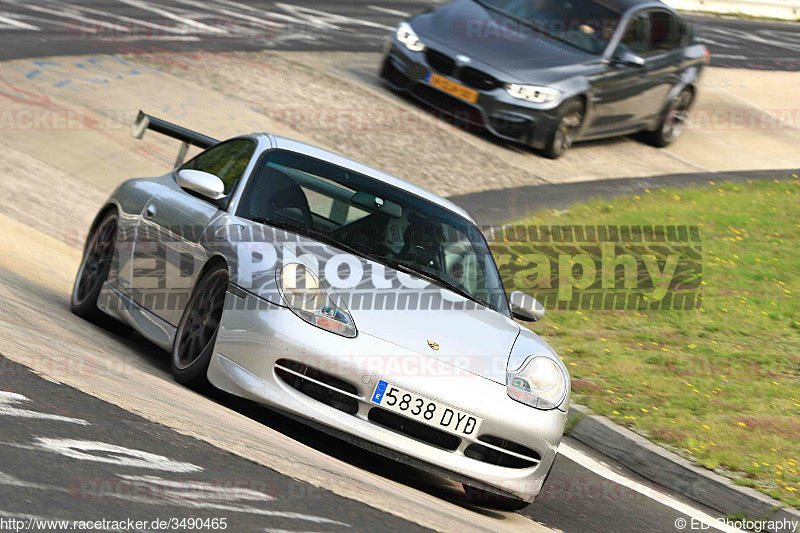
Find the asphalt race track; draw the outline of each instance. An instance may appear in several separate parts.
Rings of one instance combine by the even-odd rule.
[[[192,0],[82,0],[67,2],[63,0],[0,0],[0,27],[15,31],[0,32],[0,60],[32,57],[123,52],[160,49],[178,51],[202,49],[206,51],[304,50],[379,51],[387,36],[399,21],[436,3],[422,0],[341,0],[330,2],[315,0],[294,0],[286,2],[212,0],[207,2]],[[800,70],[800,35],[792,23],[756,21],[736,18],[687,15],[694,27],[703,37],[712,53],[712,66],[778,70]]]
[[[391,529],[409,531],[424,531],[419,526],[359,503],[283,476],[193,438],[182,435],[68,387],[47,381],[0,356],[0,416],[2,423],[0,466],[0,517],[18,519],[32,524],[49,521],[143,521],[149,524],[139,530],[157,529],[150,524],[154,519],[209,520],[225,518],[230,531],[285,530],[322,529],[332,531]],[[41,530],[58,529],[52,525]]]
[[[320,471],[318,485],[305,483],[144,418],[71,387],[48,380],[0,356],[0,519],[37,520],[91,520],[226,519],[229,531],[415,531],[423,529],[414,522],[378,509],[371,501],[325,490],[327,471]],[[398,21],[431,5],[424,1],[355,0],[278,2],[215,0],[0,0],[0,60],[68,55],[134,52],[138,50],[207,51],[302,50],[378,51]],[[719,515],[668,494],[566,438],[549,482],[535,504],[522,512],[531,528],[570,532],[600,531],[605,533],[676,532],[675,520]],[[461,492],[452,484],[365,451],[314,430],[287,417],[221,393],[210,392],[211,401],[307,447],[359,469],[462,508],[466,517],[472,513],[495,520],[497,530],[503,529],[509,514],[477,507],[460,500]],[[693,15],[688,17],[708,42],[714,66],[768,70],[800,70],[800,33],[790,24]],[[535,186],[450,197],[471,211],[480,225],[501,223],[510,203],[520,212],[543,207],[556,208],[596,195],[613,196],[666,185],[690,185],[707,181],[711,174],[684,174],[631,179]],[[60,324],[73,324],[66,300],[1,267],[0,279],[12,297],[5,304],[5,312],[43,308]],[[137,337],[114,340],[139,355],[140,362],[155,379],[169,381],[166,354]],[[712,175],[713,180],[788,179],[787,170]],[[112,352],[92,337],[85,340],[87,349]],[[139,530],[157,529],[147,524]]]

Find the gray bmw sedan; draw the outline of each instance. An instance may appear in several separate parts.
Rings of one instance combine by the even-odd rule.
[[[441,113],[471,127],[486,130],[499,137],[538,148],[549,158],[562,156],[574,141],[639,133],[654,146],[663,147],[680,137],[696,96],[700,73],[709,59],[708,51],[678,13],[657,0],[455,0],[402,22],[387,45],[380,75],[393,90],[406,92]]]

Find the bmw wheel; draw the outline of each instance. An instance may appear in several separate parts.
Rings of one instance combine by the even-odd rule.
[[[171,363],[172,373],[176,381],[192,388],[203,388],[208,385],[207,372],[222,316],[226,291],[228,286],[229,275],[227,269],[222,265],[217,265],[209,270],[198,283],[190,299],[179,325],[173,347]]]
[[[671,100],[664,113],[657,129],[646,133],[646,140],[655,147],[664,147],[677,140],[684,130],[689,117],[689,113],[694,97],[692,91],[688,89],[684,89],[678,96]]]
[[[564,154],[572,145],[576,139],[584,117],[584,104],[579,100],[570,100],[563,105],[554,129],[550,134],[543,153],[548,158],[555,159]]]

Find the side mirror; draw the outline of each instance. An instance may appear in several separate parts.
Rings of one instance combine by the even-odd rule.
[[[511,311],[514,318],[525,321],[533,322],[541,320],[545,314],[545,309],[543,305],[531,296],[519,291],[513,291],[510,295],[510,301]]]
[[[645,67],[645,59],[624,47],[620,46],[614,55],[614,62],[628,66],[641,67]]]
[[[206,172],[195,170],[184,169],[177,172],[176,181],[180,187],[196,193],[211,200],[216,200],[224,197],[224,184],[220,178],[212,174]]]

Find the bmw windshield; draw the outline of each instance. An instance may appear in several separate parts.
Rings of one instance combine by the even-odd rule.
[[[605,50],[619,23],[621,13],[592,0],[474,0],[480,5],[502,14],[526,27],[538,31],[590,53],[600,54]],[[524,28],[513,28],[515,33],[525,33]]]
[[[507,300],[497,268],[485,239],[477,227],[464,217],[437,204],[380,181],[328,163],[292,152],[274,150],[264,155],[253,172],[241,199],[238,214],[245,218],[282,228],[325,242],[403,272],[412,274],[447,289],[510,317]]]

